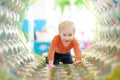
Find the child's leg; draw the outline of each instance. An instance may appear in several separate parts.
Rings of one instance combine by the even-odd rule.
[[[72,64],[73,63],[72,56],[70,52],[69,52],[66,54],[62,55],[61,60],[62,63],[65,64]]]

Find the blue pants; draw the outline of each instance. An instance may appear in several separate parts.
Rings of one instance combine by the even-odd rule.
[[[59,62],[62,62],[64,64],[72,64],[73,62],[71,52],[69,52],[66,54],[60,54],[56,52],[55,51],[54,58],[54,65],[59,65]],[[46,62],[48,65],[48,57],[46,57]]]
[[[69,52],[66,54],[60,54],[56,52],[55,51],[54,60],[54,65],[59,65],[59,62],[62,62],[64,64],[72,64],[73,62],[71,53]]]

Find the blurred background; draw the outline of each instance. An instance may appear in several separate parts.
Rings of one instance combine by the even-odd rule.
[[[74,22],[76,26],[76,33],[75,35],[76,37],[79,41],[81,50],[85,50],[89,45],[91,45],[94,39],[94,33],[95,23],[95,19],[93,13],[87,9],[87,8],[82,0],[47,0],[35,0],[35,2],[28,8],[26,13],[25,16],[23,28],[22,28],[25,33],[26,33],[28,41],[31,46],[35,52],[39,54],[43,54],[45,51],[46,53],[50,44],[50,42],[54,35],[58,34],[58,26],[61,21],[66,20],[70,20]]]
[[[120,0],[0,0],[0,80],[120,80],[120,24]],[[58,34],[58,26],[60,22],[64,20],[68,20],[68,19],[74,22],[76,27],[76,32],[75,36],[78,40],[80,44],[80,48],[82,51],[82,62],[76,66],[70,65],[65,65],[61,64],[56,67],[56,69],[49,69],[45,61],[49,47],[50,47],[51,41],[54,35]],[[74,54],[73,57],[74,60]]]

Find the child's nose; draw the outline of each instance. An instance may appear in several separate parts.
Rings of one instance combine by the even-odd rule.
[[[66,36],[66,39],[69,40],[71,38],[68,36]]]

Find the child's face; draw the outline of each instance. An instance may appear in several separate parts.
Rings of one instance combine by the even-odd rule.
[[[68,46],[69,44],[72,40],[74,36],[74,30],[72,28],[68,28],[63,30],[60,32],[61,39],[64,46]]]

